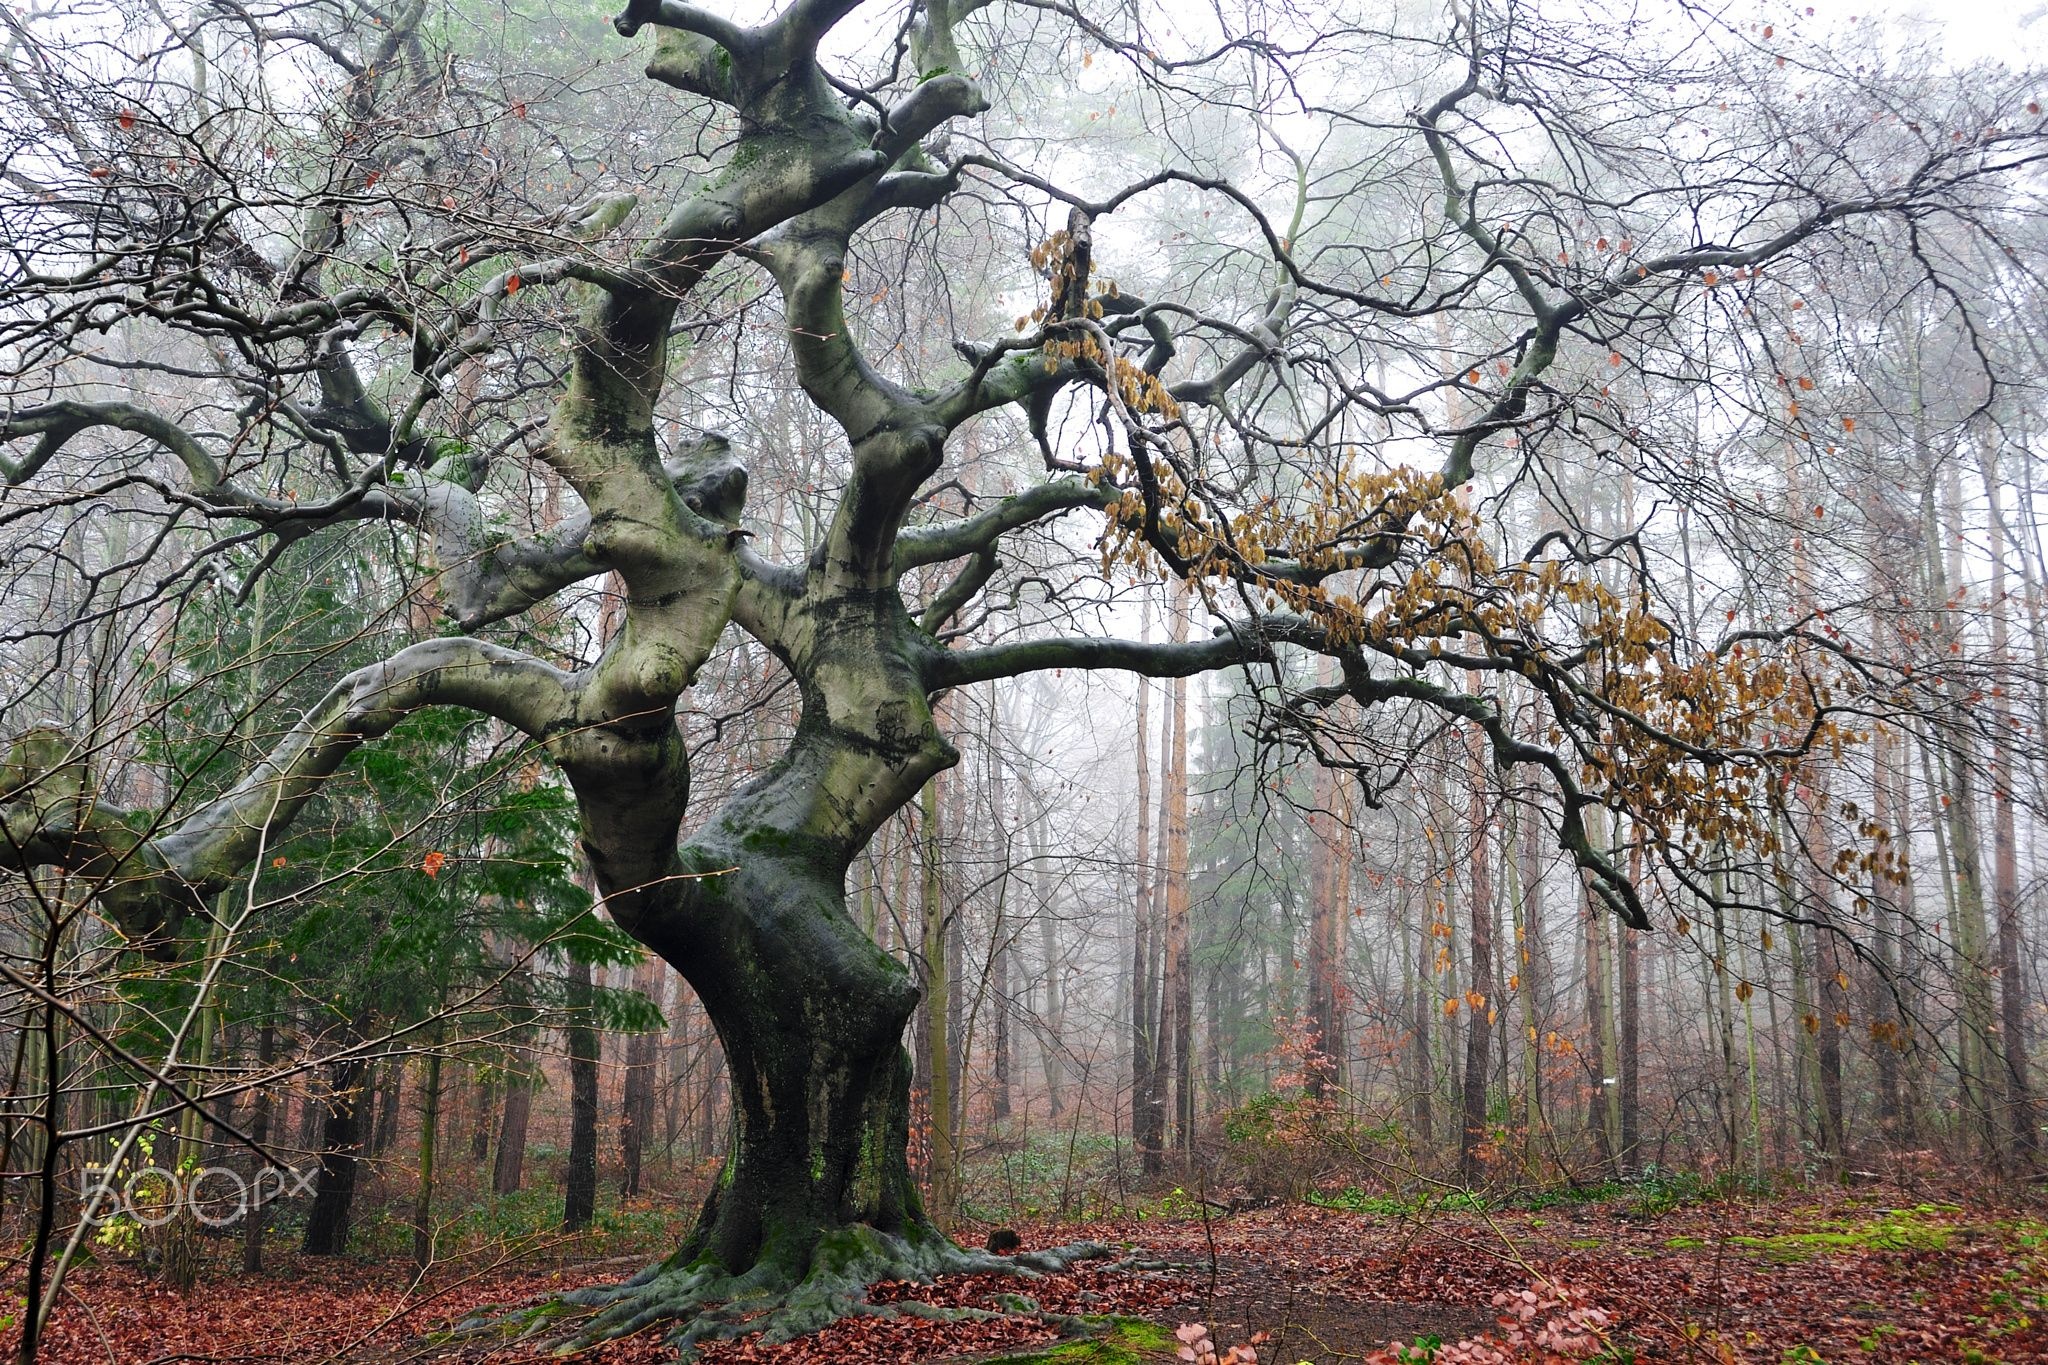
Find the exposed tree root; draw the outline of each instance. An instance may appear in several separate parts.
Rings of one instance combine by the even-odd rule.
[[[765,1345],[786,1342],[851,1316],[911,1316],[938,1321],[986,1320],[1024,1314],[1071,1336],[1090,1330],[1081,1318],[1045,1311],[1023,1294],[1006,1299],[1010,1312],[909,1302],[876,1304],[867,1299],[873,1285],[894,1281],[926,1282],[945,1274],[1000,1273],[1031,1280],[1113,1253],[1099,1243],[1078,1243],[1045,1251],[1003,1256],[959,1248],[937,1235],[916,1242],[857,1224],[826,1233],[802,1270],[789,1270],[768,1259],[737,1275],[714,1264],[658,1265],[622,1284],[581,1289],[505,1317],[471,1319],[457,1326],[457,1334],[510,1330],[519,1340],[547,1342],[563,1355],[669,1323],[665,1341],[689,1361],[700,1343],[758,1334]],[[596,1311],[569,1330],[568,1317],[579,1309]]]

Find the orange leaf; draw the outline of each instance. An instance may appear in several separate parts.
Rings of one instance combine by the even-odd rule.
[[[1854,417],[1844,417],[1842,420],[1844,430],[1854,432],[1856,424]]]
[[[123,109],[118,117],[118,125],[123,130],[132,129],[137,121],[135,113],[132,109]]]
[[[515,295],[519,292],[522,286],[522,279],[517,273],[513,273],[506,279],[505,292],[507,297]]]
[[[427,852],[422,861],[422,869],[431,879],[436,877],[447,861],[445,854],[438,850]]]

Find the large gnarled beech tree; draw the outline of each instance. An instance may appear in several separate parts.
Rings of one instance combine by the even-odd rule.
[[[1328,45],[1398,43],[1360,30],[1155,39],[1041,0],[937,0],[857,19],[886,55],[865,86],[834,72],[853,0],[803,0],[752,26],[676,0],[635,0],[614,23],[625,38],[653,30],[648,74],[733,131],[720,173],[664,210],[615,192],[533,220],[479,223],[427,203],[380,264],[349,263],[375,185],[431,162],[388,112],[431,86],[421,0],[356,33],[322,36],[228,10],[257,42],[314,44],[342,65],[337,168],[298,204],[291,247],[223,185],[143,176],[116,103],[105,135],[54,132],[44,161],[20,161],[45,237],[12,267],[13,369],[0,473],[13,498],[34,496],[81,450],[135,452],[130,495],[273,544],[366,519],[415,527],[439,566],[436,599],[464,636],[426,639],[337,681],[263,763],[202,809],[117,810],[93,784],[91,748],[47,728],[20,734],[0,771],[7,867],[72,869],[136,945],[167,954],[349,756],[422,706],[467,707],[523,731],[572,783],[604,910],[696,988],[726,1049],[737,1121],[730,1157],[687,1242],[631,1285],[584,1292],[592,1335],[673,1317],[683,1341],[741,1329],[793,1333],[853,1307],[876,1278],[984,1264],[933,1229],[906,1164],[911,978],[846,913],[849,863],[955,754],[933,716],[945,690],[1057,667],[1169,677],[1246,664],[1274,688],[1288,650],[1332,658],[1320,684],[1287,694],[1277,723],[1307,732],[1333,708],[1426,707],[1483,732],[1496,762],[1537,769],[1560,796],[1555,835],[1619,914],[1643,924],[1643,899],[1587,833],[1589,806],[1614,806],[1679,858],[1704,822],[1718,845],[1769,840],[1768,797],[1811,745],[1849,737],[1825,686],[1879,692],[1890,681],[1812,630],[1689,649],[1658,619],[1631,552],[1565,525],[1516,561],[1495,553],[1461,493],[1502,449],[1496,489],[1545,438],[1626,447],[1635,433],[1590,381],[1630,344],[1671,345],[1676,304],[1812,249],[1837,225],[1989,211],[1987,184],[2038,155],[2038,128],[1889,144],[1898,174],[1865,185],[1837,161],[1747,180],[1720,205],[1674,214],[1690,186],[1616,184],[1655,157],[1617,61],[1529,29],[1517,6],[1463,11],[1424,63],[1435,86],[1390,124],[1312,70],[1295,118],[1409,148],[1386,212],[1421,219],[1398,255],[1356,202],[1378,171],[1333,178],[1289,150],[1258,193],[1203,170],[1172,169],[1094,196],[1061,187],[1057,158],[1027,169],[964,134],[988,106],[969,32],[1015,45],[1007,20],[1031,11],[1127,64],[1149,100],[1235,99],[1207,77],[1236,61],[1274,73]],[[843,484],[806,553],[777,562],[748,544],[746,466],[724,438],[665,439],[661,412],[683,310],[716,270],[772,279],[788,367],[848,450]],[[846,271],[862,235],[892,215],[929,214],[963,194],[1013,194],[1052,214],[1035,312],[920,386],[886,376],[849,326]],[[946,630],[1003,569],[1011,537],[1078,511],[1098,518],[1105,572],[1166,572],[1194,584],[1209,608],[1206,638],[1163,645],[1052,631],[970,644]],[[678,699],[732,626],[772,650],[800,689],[800,723],[781,757],[693,828]],[[489,529],[486,457],[432,437],[476,362],[519,345],[562,359],[551,412],[513,434],[581,508],[527,535]],[[1200,197],[1257,265],[1265,296],[1240,308],[1141,297],[1097,277],[1120,211],[1155,192]],[[194,341],[201,381],[237,394],[232,421],[188,421],[172,406],[79,381],[91,338],[117,322]],[[924,501],[963,426],[1014,410],[1044,450],[1045,481],[946,518]],[[624,611],[596,663],[571,671],[511,645],[500,626],[599,575],[615,575]],[[1571,64],[1623,112],[1601,129],[1543,108],[1547,80]],[[315,457],[288,494],[250,455],[293,446]],[[1060,449],[1054,417],[1093,409],[1102,438],[1087,453]],[[1533,728],[1460,673],[1518,689],[1546,718]],[[360,372],[379,337],[410,348],[398,380]],[[1490,142],[1486,111],[1535,109],[1532,123]],[[1539,127],[1563,156],[1509,164]]]

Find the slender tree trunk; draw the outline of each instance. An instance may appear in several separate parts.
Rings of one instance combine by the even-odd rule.
[[[2016,1164],[2023,1169],[2033,1165],[2039,1146],[2039,1125],[2029,1075],[2025,988],[2015,804],[2018,798],[2012,738],[2018,728],[2004,687],[1995,689],[1991,712],[1993,733],[1991,777],[1994,812],[1994,893],[2000,997],[2000,1039],[2004,1056],[2004,1081]],[[2006,569],[2006,545],[1996,445],[1986,447],[1982,471],[1989,512],[1991,646],[1994,666],[2007,671],[2012,663]]]
[[[621,1197],[631,1197],[640,1194],[645,1153],[653,1130],[657,1068],[661,1036],[656,1030],[633,1035],[627,1042],[620,1131],[622,1164]],[[635,989],[652,1001],[660,990],[661,967],[651,959],[635,970]]]
[[[1065,1080],[1063,1055],[1065,1022],[1057,921],[1054,912],[1054,894],[1043,819],[1032,823],[1033,874],[1034,896],[1039,935],[1039,954],[1043,975],[1043,1002],[1039,1020],[1041,1070],[1048,1098],[1050,1118],[1060,1120],[1065,1102]]]
[[[1498,1003],[1487,995],[1493,988],[1493,890],[1490,865],[1490,829],[1485,788],[1486,768],[1481,736],[1475,731],[1468,733],[1469,819],[1470,990],[1466,998],[1467,1012],[1458,1177],[1467,1187],[1480,1184],[1485,1174],[1482,1151],[1487,1139],[1487,1098],[1490,1073],[1489,1049]],[[1470,691],[1479,691],[1476,677],[1468,682]]]
[[[594,984],[590,964],[570,958],[565,967],[569,1015],[564,1031],[569,1056],[571,1128],[566,1162],[562,1227],[573,1233],[587,1227],[595,1216],[597,1182],[600,1042],[594,1019]]]
[[[996,747],[1002,737],[998,722],[999,698],[990,696],[988,743],[988,780],[993,842],[998,862],[994,900],[992,978],[989,1002],[993,1011],[991,1049],[991,1119],[999,1124],[1009,1121],[1012,1110],[1014,947],[1008,919],[1009,905],[1008,888],[1015,867],[1004,768]]]
[[[1957,699],[1940,724],[1946,752],[1937,755],[1945,780],[1939,793],[1947,828],[1948,863],[1952,873],[1952,969],[1958,996],[1958,1092],[1965,1125],[1984,1159],[1996,1162],[2000,1156],[1997,1116],[1992,1096],[1995,1065],[1987,917],[1981,861],[1975,780],[1977,761],[1971,720]],[[1931,601],[1948,604],[1954,574],[1945,563],[1933,489],[1930,482],[1922,507]],[[1946,637],[1959,639],[1961,624],[1944,604]],[[1960,501],[1959,490],[1951,486],[1948,501],[1952,508]]]
[[[1802,1143],[1815,1139],[1814,1107],[1818,1092],[1818,1064],[1816,1048],[1819,1020],[1813,994],[1807,937],[1797,919],[1799,911],[1790,873],[1780,860],[1777,873],[1792,991],[1794,1105]]]
[[[242,1265],[245,1273],[254,1274],[261,1272],[264,1234],[268,1216],[267,1207],[259,1200],[263,1190],[262,1174],[270,1169],[270,1162],[259,1156],[252,1156],[250,1185],[244,1208]],[[255,1091],[248,1134],[260,1149],[269,1143],[275,1102],[270,1087],[265,1085]],[[276,1025],[274,1013],[266,1007],[258,1035],[257,1059],[259,1070],[267,1073],[275,1057]]]
[[[64,1123],[65,1078],[63,1069],[65,1016],[56,1004],[57,953],[65,936],[60,925],[50,923],[46,926],[39,975],[47,996],[38,1016],[36,1060],[29,1070],[34,1080],[41,1082],[42,1111],[36,1117],[40,1131],[29,1143],[24,1154],[34,1166],[36,1203],[25,1268],[25,1291],[22,1296],[22,1330],[17,1349],[18,1365],[35,1365],[45,1319],[39,1308],[45,1297],[44,1285],[53,1247],[57,1246],[57,1224]]]
[[[1588,1097],[1587,1124],[1601,1165],[1611,1172],[1619,1172],[1619,1151],[1617,1078],[1611,1074],[1616,1052],[1610,964],[1606,941],[1607,913],[1588,888],[1583,897],[1586,1017],[1590,1054],[1591,1085]]]
[[[1436,907],[1442,903],[1439,892],[1446,884],[1442,873],[1433,869],[1429,889],[1429,907],[1426,914],[1413,917],[1416,938],[1415,957],[1410,974],[1409,1061],[1411,1076],[1408,1084],[1411,1118],[1418,1146],[1426,1151],[1433,1145],[1435,1069],[1433,1061],[1432,1033],[1437,999],[1430,986],[1435,974],[1439,944],[1435,933],[1441,923]],[[1440,857],[1441,833],[1431,851],[1431,858]]]
[[[492,1182],[493,1193],[505,1196],[521,1189],[523,1167],[533,1092],[531,1084],[524,1080],[516,1079],[508,1082],[503,1108]]]
[[[1899,1060],[1906,1025],[1896,995],[1901,988],[1900,973],[1898,887],[1888,866],[1881,860],[1872,872],[1869,897],[1872,909],[1874,965],[1871,972],[1872,994],[1868,1011],[1872,1023],[1871,1046],[1876,1074],[1879,1132],[1885,1143],[1897,1143],[1902,1136]],[[1872,821],[1887,842],[1885,851],[1904,847],[1903,833],[1892,828],[1898,806],[1893,794],[1892,737],[1887,728],[1878,727],[1872,737]]]
[[[654,1068],[660,1034],[649,1032],[631,1036],[626,1045],[620,1128],[621,1158],[620,1191],[622,1199],[637,1196],[641,1190],[643,1165],[654,1119]]]
[[[1193,1154],[1196,1112],[1193,1063],[1193,987],[1190,937],[1187,718],[1188,681],[1182,676],[1170,684],[1171,708],[1168,721],[1169,759],[1163,782],[1164,896],[1166,927],[1165,1015],[1170,1022],[1161,1056],[1170,1064],[1173,1081],[1174,1147],[1184,1155]],[[1188,603],[1177,590],[1171,606],[1169,640],[1184,644],[1188,634]]]
[[[1524,1168],[1535,1179],[1541,1168],[1542,1138],[1545,1126],[1543,1098],[1543,1048],[1546,1025],[1542,994],[1547,978],[1542,931],[1543,903],[1542,888],[1543,872],[1538,843],[1539,819],[1529,810],[1522,810],[1515,816],[1515,860],[1503,859],[1504,866],[1516,873],[1518,897],[1514,898],[1517,971],[1511,980],[1520,998],[1523,1027],[1522,1061],[1524,1073]]]
[[[1727,924],[1726,848],[1718,845],[1709,884],[1712,945],[1711,976],[1708,986],[1711,1007],[1714,1011],[1718,1045],[1717,1101],[1723,1125],[1724,1160],[1729,1171],[1741,1168],[1742,1109],[1737,1077],[1731,978],[1733,965],[1729,960],[1730,943]]]
[[[939,779],[935,778],[923,789],[921,815],[921,958],[924,964],[922,1061],[929,1118],[931,1160],[929,1169],[930,1211],[941,1229],[949,1225],[957,1199],[958,1163],[954,1140],[951,1052],[951,966],[942,855]]]
[[[1619,1015],[1617,1087],[1619,1166],[1625,1176],[1639,1175],[1642,1163],[1641,1139],[1641,1040],[1642,950],[1636,930],[1626,925],[1617,925]]]
[[[946,1220],[957,1214],[961,1175],[959,1162],[965,1139],[964,1113],[969,1052],[973,1041],[966,1010],[969,993],[965,954],[968,912],[965,895],[952,894],[943,927],[946,964],[944,1002],[947,1019],[946,1046],[941,1054],[945,1058],[947,1106],[934,1108],[934,1124],[943,1120],[948,1126],[952,1165],[949,1201],[944,1210]],[[945,811],[941,824],[946,854],[958,859],[969,856],[968,823],[966,808],[967,782],[958,776],[942,782]],[[957,885],[959,878],[950,878],[944,884]]]
[[[413,1263],[416,1270],[424,1271],[432,1262],[434,1245],[433,1209],[435,1189],[436,1148],[441,1107],[443,1063],[437,1040],[424,1062],[421,1084],[421,1113],[418,1143],[418,1184],[413,1213]]]
[[[496,1121],[503,1088],[501,1078],[487,1079],[473,1075],[470,1089],[472,1100],[470,1116],[469,1154],[472,1163],[480,1164],[489,1160],[491,1133]]]
[[[1841,964],[1838,942],[1834,933],[1824,927],[1815,931],[1815,954],[1820,1022],[1817,1050],[1822,1146],[1830,1164],[1839,1170],[1847,1160],[1847,1138],[1842,1049],[1842,1032],[1847,1019],[1847,976]]]
[[[372,1156],[381,1156],[396,1145],[402,1113],[402,1096],[405,1062],[394,1058],[378,1069],[378,1083],[376,1089],[376,1121],[371,1152]]]
[[[1136,715],[1136,884],[1131,997],[1132,1093],[1132,1131],[1144,1175],[1157,1178],[1163,1168],[1164,1116],[1158,1082],[1157,1052],[1160,1011],[1157,1006],[1158,987],[1153,967],[1159,935],[1155,930],[1157,893],[1152,873],[1152,803],[1150,773],[1149,681],[1141,678],[1137,682]],[[1140,640],[1149,640],[1149,598],[1141,621]]]
[[[1341,975],[1344,922],[1348,914],[1351,837],[1347,783],[1349,775],[1321,765],[1316,769],[1313,808],[1309,815],[1311,874],[1308,941],[1308,1023],[1314,1034],[1318,1057],[1307,1077],[1309,1094],[1318,1098],[1345,1082],[1342,1066],[1345,1048],[1341,998]],[[1336,681],[1334,664],[1327,664],[1319,680],[1326,684]]]

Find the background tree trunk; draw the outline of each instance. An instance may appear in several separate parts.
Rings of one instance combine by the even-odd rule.
[[[345,1252],[359,1163],[358,1107],[363,1103],[367,1066],[361,1059],[347,1060],[330,1069],[328,1094],[320,1142],[322,1156],[301,1250],[307,1255],[339,1255]]]
[[[1470,988],[1466,997],[1466,1029],[1458,1177],[1468,1188],[1482,1183],[1486,1172],[1482,1152],[1487,1140],[1487,1096],[1491,1072],[1489,1051],[1498,1004],[1491,996],[1493,985],[1493,890],[1489,858],[1490,839],[1485,780],[1486,773],[1481,736],[1468,731],[1469,845]],[[1468,684],[1475,693],[1479,685],[1475,676]]]
[[[573,1233],[587,1227],[595,1216],[597,1177],[600,1042],[594,1019],[593,979],[590,964],[570,958],[565,965],[569,1017],[564,1030],[569,1055],[571,1127],[564,1179],[563,1228]]]

